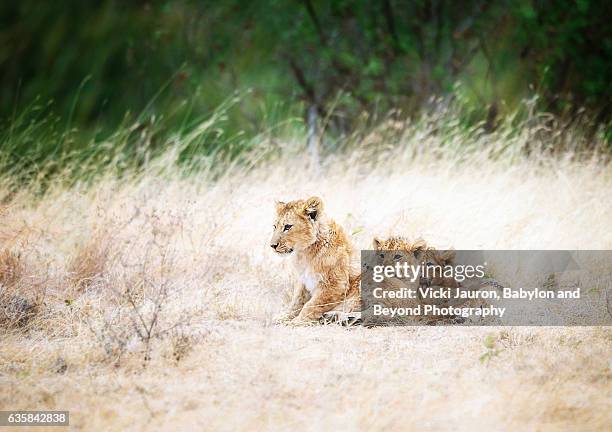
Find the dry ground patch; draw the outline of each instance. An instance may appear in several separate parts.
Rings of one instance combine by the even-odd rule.
[[[292,159],[246,173],[235,168],[214,182],[204,175],[185,178],[166,172],[145,172],[128,179],[105,178],[90,186],[53,187],[41,198],[25,192],[12,197],[0,211],[0,325],[0,409],[68,409],[73,428],[88,430],[158,429],[247,430],[269,429],[414,430],[603,430],[612,428],[611,403],[612,332],[605,328],[457,328],[439,327],[348,329],[332,326],[292,328],[271,325],[271,317],[282,308],[290,282],[288,261],[274,256],[268,245],[273,215],[273,201],[319,194],[326,200],[328,212],[346,227],[358,247],[367,248],[374,235],[422,236],[438,247],[473,248],[611,249],[612,245],[612,170],[600,164],[563,162],[484,163],[459,166],[448,162],[411,163],[401,158],[372,167],[350,162],[316,175]]]

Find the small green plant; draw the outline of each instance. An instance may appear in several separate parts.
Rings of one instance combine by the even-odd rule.
[[[486,352],[482,354],[479,358],[480,362],[488,364],[491,360],[493,358],[497,356],[501,353],[501,349],[497,348],[497,338],[494,334],[490,334],[485,337],[483,344],[486,349]]]
[[[363,226],[359,226],[354,228],[351,233],[351,236],[354,236],[359,234],[363,232],[365,228]]]

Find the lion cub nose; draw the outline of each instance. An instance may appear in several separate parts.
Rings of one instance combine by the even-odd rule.
[[[278,243],[276,244],[271,244],[270,246],[274,249],[276,249],[278,245]]]

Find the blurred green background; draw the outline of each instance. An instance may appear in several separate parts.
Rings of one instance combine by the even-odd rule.
[[[592,128],[609,127],[612,110],[612,8],[608,0],[401,1],[317,0],[188,1],[84,0],[48,1],[26,0],[0,3],[0,124],[3,148],[22,155],[28,148],[46,146],[43,152],[100,141],[124,126],[140,128],[163,119],[155,133],[189,129],[223,106],[223,135],[251,137],[291,119],[301,128],[310,106],[325,120],[326,133],[345,135],[364,122],[375,123],[392,109],[395,115],[407,119],[435,106],[434,99],[452,101],[465,109],[465,123],[481,122],[485,130],[494,130],[500,119],[516,110],[523,100],[533,99],[537,109],[555,114],[568,124],[588,114]]]

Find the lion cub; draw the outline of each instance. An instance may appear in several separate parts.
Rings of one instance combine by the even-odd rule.
[[[384,265],[393,265],[395,261],[407,262],[410,266],[423,265],[453,265],[454,251],[438,251],[421,239],[410,241],[402,237],[391,237],[387,239],[373,238],[373,248],[380,253]],[[401,287],[408,286],[416,290],[420,287],[426,286],[434,290],[443,290],[449,287],[455,288],[460,285],[452,278],[437,277],[429,278],[421,277],[412,283],[394,278],[387,278],[381,286],[385,290],[394,291]],[[420,294],[413,300],[405,300],[388,299],[383,302],[386,306],[414,307],[418,305],[433,304],[440,306],[448,306],[443,300],[424,298]],[[413,317],[412,320],[432,322],[450,317],[443,316],[438,318]],[[392,255],[385,252],[394,251]]]
[[[374,249],[380,252],[384,264],[391,264],[398,259],[404,261],[411,265],[427,265],[446,266],[455,264],[455,252],[451,250],[440,251],[430,246],[423,240],[410,241],[402,237],[391,237],[385,240],[374,238],[373,243]],[[444,290],[448,288],[456,288],[467,291],[479,289],[481,285],[475,286],[463,286],[452,277],[445,277],[440,274],[435,274],[430,277],[420,277],[414,284],[413,288],[425,286],[435,290]],[[452,306],[469,305],[473,307],[481,307],[487,303],[481,300],[463,299],[459,298],[446,299],[424,298],[419,295],[410,306],[431,304],[443,307]],[[393,278],[387,278],[382,287],[386,290],[394,290],[407,285],[406,281]],[[406,300],[399,301],[391,299],[386,301],[387,306],[408,306]],[[448,316],[439,316],[425,321],[434,321],[454,317]],[[387,254],[386,251],[395,251],[394,254]]]
[[[397,260],[402,260],[413,266],[422,265],[428,265],[445,266],[454,264],[455,253],[451,250],[445,251],[439,251],[428,245],[423,239],[418,239],[414,241],[410,241],[402,237],[391,237],[385,240],[374,238],[373,243],[374,250],[382,252],[387,251],[396,251],[401,254],[393,257],[384,255],[383,261],[387,264],[392,264]],[[435,274],[428,278],[422,277],[418,280],[418,285],[423,285],[447,288],[456,288],[461,285],[454,278],[444,277],[439,274]]]
[[[320,197],[311,197],[305,200],[297,200],[286,203],[276,202],[276,211],[277,215],[270,245],[277,254],[293,254],[295,268],[298,279],[294,289],[290,306],[287,312],[276,318],[277,323],[291,320],[291,324],[303,324],[318,320],[326,312],[334,310],[349,312],[358,310],[360,304],[359,293],[359,268],[354,262],[354,252],[350,241],[341,227],[324,213],[324,204]]]

